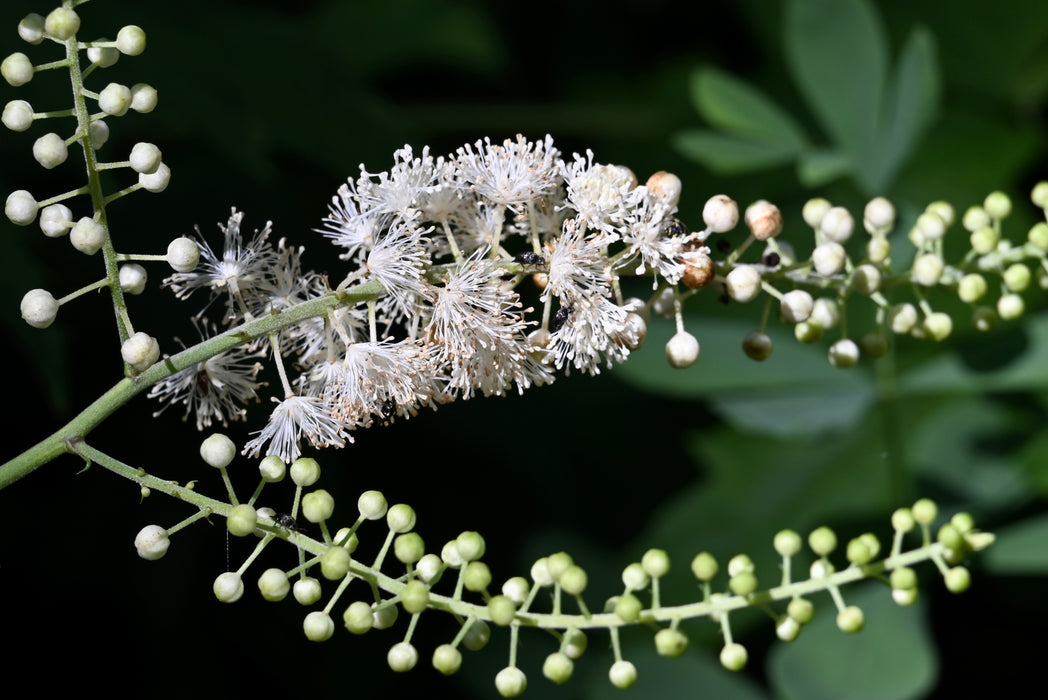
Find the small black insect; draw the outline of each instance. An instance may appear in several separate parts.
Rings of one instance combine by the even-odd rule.
[[[730,295],[726,291],[718,297],[718,301],[722,304],[726,306],[730,303],[731,299]]]
[[[524,265],[537,266],[544,265],[546,261],[541,255],[530,251],[526,251],[518,254],[514,257],[514,261]]]
[[[380,409],[381,416],[383,420],[383,425],[388,425],[392,418],[396,415],[397,405],[393,398],[389,397],[382,402]]]
[[[297,531],[297,524],[295,518],[288,514],[282,513],[275,513],[272,518],[275,523],[289,530],[293,531]]]
[[[732,246],[729,240],[723,238],[719,238],[716,243],[716,247],[718,251],[723,254],[729,252]]]
[[[550,322],[550,331],[555,333],[567,322],[568,318],[573,311],[573,307],[570,306],[566,307],[562,307],[557,310]]]
[[[779,254],[774,252],[771,252],[764,256],[762,261],[764,265],[773,268],[778,266],[781,262],[781,258]]]
[[[687,226],[679,219],[675,217],[671,217],[664,225],[664,230],[666,234],[672,237],[680,237],[688,234]]]

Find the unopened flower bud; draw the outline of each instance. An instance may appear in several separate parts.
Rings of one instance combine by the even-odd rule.
[[[144,142],[138,142],[132,149],[129,159],[132,169],[139,173],[149,174],[156,172],[160,165],[162,156],[159,148],[153,144]]]
[[[946,224],[938,214],[927,211],[918,216],[915,226],[921,238],[922,242],[930,242],[940,240],[945,233],[946,228]]]
[[[737,225],[739,216],[738,204],[726,195],[721,194],[709,198],[703,207],[703,220],[706,226],[714,233],[721,233],[729,231]]]
[[[39,208],[39,206],[31,194],[25,190],[16,190],[7,197],[5,205],[5,214],[11,222],[17,225],[24,226],[33,222],[36,218]]]
[[[758,332],[750,332],[744,339],[742,344],[745,354],[750,358],[756,361],[764,361],[772,354],[773,346],[771,338],[766,334]]]
[[[157,91],[153,86],[142,83],[131,86],[131,109],[139,113],[148,113],[154,110],[158,103],[158,95]]]
[[[864,228],[871,234],[883,234],[888,232],[894,224],[895,218],[895,210],[890,201],[883,197],[876,197],[868,202],[864,210]]]
[[[988,195],[984,201],[983,207],[992,219],[1000,220],[1005,218],[1010,214],[1012,206],[1010,199],[1005,193],[998,191]]]
[[[92,64],[96,64],[101,68],[107,68],[116,64],[120,57],[120,53],[115,47],[99,47],[96,46],[87,48],[87,55],[88,59]],[[109,41],[106,39],[99,39],[98,42]]]
[[[38,328],[47,328],[52,324],[57,315],[59,305],[51,293],[43,289],[32,289],[23,296],[20,306],[21,317],[31,326]]]
[[[133,295],[141,294],[145,289],[147,281],[147,273],[144,267],[138,264],[132,263],[127,263],[119,267],[118,277],[121,288],[125,293]]]
[[[784,295],[780,303],[780,313],[784,321],[788,323],[798,323],[808,319],[813,309],[814,301],[810,294],[806,291],[802,290],[792,290]]]
[[[1022,316],[1025,310],[1025,305],[1023,299],[1019,294],[1012,293],[1002,295],[998,300],[997,305],[997,312],[1001,319],[1008,320],[1014,320]]]
[[[6,127],[13,131],[19,132],[27,130],[32,124],[34,120],[34,113],[31,104],[24,100],[14,100],[7,103],[4,108],[1,120]]]
[[[151,174],[140,173],[138,179],[143,188],[150,192],[157,193],[161,192],[168,186],[171,176],[171,172],[168,166],[164,163],[160,163],[156,170]]]
[[[45,29],[45,18],[37,13],[30,13],[23,18],[19,23],[18,28],[18,33],[20,37],[29,44],[36,45],[42,42]]]
[[[675,175],[666,171],[658,171],[651,176],[647,182],[646,185],[650,193],[671,207],[675,207],[679,202],[682,190],[682,185],[680,179]]]
[[[879,264],[887,261],[891,252],[891,245],[887,238],[882,236],[874,236],[866,243],[866,253],[867,257],[872,263]]]
[[[700,352],[700,346],[698,340],[691,334],[685,331],[677,332],[667,343],[665,349],[667,359],[673,368],[686,368],[692,365],[698,359]]]
[[[5,58],[0,65],[0,74],[11,86],[18,87],[31,81],[34,74],[34,68],[31,61],[24,53],[16,52]]]
[[[685,254],[685,271],[681,278],[681,282],[691,289],[699,289],[705,286],[715,277],[715,266],[713,261],[705,251]]]
[[[817,274],[824,276],[831,276],[836,274],[843,270],[847,256],[844,248],[839,243],[832,241],[827,241],[817,246],[812,253],[812,262]]]
[[[236,446],[229,437],[221,433],[215,433],[202,441],[200,448],[200,456],[208,465],[217,468],[224,468],[230,464],[236,455]]]
[[[831,204],[825,198],[813,198],[805,203],[802,212],[802,217],[807,224],[814,229],[819,229],[823,216],[831,209]]]
[[[92,218],[84,216],[70,230],[69,239],[71,244],[78,250],[91,256],[103,247],[106,239],[106,232],[103,226]]]
[[[846,242],[852,235],[854,228],[854,219],[848,210],[842,207],[831,207],[822,217],[819,225],[819,229],[825,240],[840,243]]]
[[[66,205],[58,203],[49,205],[45,207],[40,211],[39,223],[41,229],[45,236],[52,238],[60,237],[68,234],[73,225],[72,216],[72,211]]]
[[[852,274],[851,285],[854,290],[861,294],[870,295],[876,292],[880,289],[882,278],[880,270],[875,266],[871,264],[863,264],[856,267]]]
[[[936,341],[941,341],[947,338],[952,331],[952,320],[950,316],[943,312],[933,312],[926,317],[922,325],[922,329],[929,338]]]
[[[918,256],[915,260],[912,269],[911,278],[918,284],[929,287],[937,285],[940,279],[944,269],[944,263],[942,257],[936,254],[929,253]]]
[[[167,248],[166,259],[169,265],[177,272],[190,272],[194,270],[199,262],[200,252],[198,244],[194,241],[186,237],[181,237],[173,240]]]
[[[748,206],[745,212],[745,222],[754,238],[763,241],[776,236],[783,230],[783,217],[777,206],[765,200],[760,200]]]
[[[167,530],[157,525],[149,525],[141,529],[135,538],[134,543],[138,556],[146,560],[157,560],[163,557],[169,549],[170,543]]]
[[[135,25],[126,25],[119,30],[116,41],[117,49],[123,54],[132,56],[136,56],[140,54],[145,50],[146,44],[146,36],[144,31],[139,27]]]
[[[761,290],[761,275],[757,268],[751,265],[738,265],[727,274],[725,282],[725,288],[730,297],[736,301],[743,303],[751,301],[757,297]]]
[[[154,364],[159,357],[160,352],[158,343],[156,339],[143,332],[137,332],[124,342],[121,347],[121,355],[125,362],[132,366],[138,372],[144,371]]]
[[[829,360],[832,366],[840,369],[849,368],[855,365],[858,361],[860,352],[856,343],[849,339],[843,339],[834,343],[829,350]]]
[[[116,83],[110,83],[99,93],[98,102],[99,108],[104,112],[112,116],[122,116],[130,109],[131,97],[130,89],[126,86]]]

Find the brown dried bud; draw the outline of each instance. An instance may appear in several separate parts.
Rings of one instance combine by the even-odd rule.
[[[679,178],[675,175],[666,171],[658,171],[649,178],[646,184],[649,192],[656,197],[662,200],[671,206],[676,206],[679,201],[682,190],[682,184]]]
[[[548,277],[547,273],[534,273],[532,276],[532,280],[535,286],[540,290],[545,290],[548,283]]]
[[[707,285],[714,277],[715,273],[714,262],[709,256],[703,253],[700,253],[696,255],[688,256],[689,262],[686,264],[685,271],[681,279],[684,284],[691,289],[699,289]]]
[[[783,218],[779,209],[773,204],[765,200],[759,200],[747,208],[745,214],[745,221],[753,236],[758,240],[765,240],[777,236],[783,229]]]

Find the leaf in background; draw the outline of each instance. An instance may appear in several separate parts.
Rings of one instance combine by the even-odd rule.
[[[893,79],[887,89],[878,139],[881,157],[867,165],[870,179],[875,188],[886,190],[898,171],[909,157],[936,113],[939,101],[940,83],[934,37],[926,28],[918,27],[913,30],[901,52]]]
[[[793,146],[758,142],[709,130],[690,129],[677,132],[672,139],[675,149],[684,156],[700,163],[716,173],[724,175],[744,173],[788,163],[796,156]]]
[[[874,584],[850,587],[844,591],[845,603],[857,605],[864,611],[866,624],[860,633],[844,634],[836,626],[832,606],[816,610],[815,620],[803,628],[795,642],[773,646],[768,661],[769,680],[783,700],[908,700],[921,697],[933,686],[938,674],[938,658],[923,615],[913,608],[902,608],[894,603],[886,586]]]
[[[702,68],[693,73],[690,82],[690,95],[699,114],[712,125],[732,134],[756,142],[788,148],[797,152],[805,146],[806,140],[803,131],[792,118],[773,101],[757,89],[728,73],[712,68]]]
[[[784,44],[792,75],[820,123],[838,146],[856,163],[868,164],[878,159],[876,144],[883,88],[887,70],[886,43],[880,21],[869,4],[861,0],[791,0],[787,3]],[[869,184],[862,170],[856,172],[856,178],[868,189]]]
[[[818,188],[842,176],[851,174],[853,167],[853,163],[847,155],[832,149],[817,148],[808,150],[802,153],[797,165],[798,178],[803,186],[811,188]]]
[[[998,575],[1048,575],[1048,514],[1028,518],[996,531],[997,538],[994,545],[980,555],[980,560],[986,569]]]

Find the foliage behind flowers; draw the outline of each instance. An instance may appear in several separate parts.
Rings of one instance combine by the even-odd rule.
[[[47,442],[48,449],[73,450],[95,466],[78,483],[93,483],[103,466],[135,482],[131,524],[96,528],[97,535],[139,530],[144,519],[176,525],[143,527],[134,545],[143,559],[165,559],[153,569],[172,571],[176,562],[198,566],[199,552],[215,552],[213,535],[189,545],[207,527],[185,528],[209,514],[235,537],[257,532],[264,538],[249,556],[253,538],[235,539],[213,593],[221,600],[256,597],[252,579],[267,602],[289,595],[314,608],[274,642],[281,653],[327,635],[333,621],[352,632],[383,625],[400,609],[401,623],[354,646],[354,668],[377,668],[359,657],[379,648],[379,666],[430,664],[512,695],[527,679],[536,693],[588,664],[599,670],[591,690],[667,679],[646,653],[679,654],[690,644],[711,648],[675,660],[691,687],[726,681],[702,666],[709,658],[736,670],[758,649],[743,610],[748,595],[793,595],[807,585],[832,593],[812,598],[833,637],[813,624],[788,646],[772,648],[770,680],[779,690],[798,677],[819,680],[819,668],[838,665],[817,656],[809,673],[798,670],[811,650],[870,644],[861,655],[883,677],[906,677],[902,663],[886,661],[885,649],[917,649],[908,658],[922,659],[921,617],[889,606],[916,602],[915,578],[899,557],[930,558],[951,591],[968,587],[967,570],[956,563],[988,540],[962,515],[944,522],[925,503],[896,512],[890,547],[868,532],[834,551],[821,528],[808,538],[815,580],[801,573],[800,537],[785,531],[768,547],[770,527],[788,523],[805,531],[846,511],[883,536],[884,515],[904,500],[916,477],[943,501],[999,515],[1013,501],[988,488],[982,498],[951,499],[964,482],[943,470],[929,481],[926,469],[895,470],[903,474],[889,500],[871,496],[884,487],[864,458],[849,459],[836,435],[802,445],[782,440],[783,431],[735,441],[705,412],[696,420],[696,405],[630,393],[611,378],[579,378],[493,403],[524,409],[501,426],[475,401],[406,424],[401,418],[452,399],[515,393],[560,372],[591,374],[622,360],[646,332],[648,350],[633,354],[624,368],[629,380],[664,396],[703,392],[712,407],[737,425],[760,426],[747,396],[709,393],[706,386],[749,378],[765,396],[777,389],[768,372],[798,383],[778,398],[800,406],[805,394],[823,388],[846,387],[845,411],[836,411],[834,426],[861,418],[862,400],[882,405],[886,414],[893,405],[883,384],[866,392],[870,369],[887,372],[859,356],[902,349],[902,396],[920,392],[920,379],[948,387],[941,374],[909,371],[908,335],[964,337],[971,303],[983,325],[1037,308],[1034,284],[1043,252],[1035,233],[1024,243],[1024,228],[1001,205],[1001,195],[974,206],[977,237],[963,216],[937,204],[926,211],[920,227],[902,200],[902,227],[849,236],[869,219],[875,229],[895,223],[895,207],[863,206],[835,193],[802,211],[788,198],[782,213],[766,201],[743,217],[748,225],[741,235],[731,230],[741,213],[724,195],[702,204],[707,194],[736,188],[699,184],[692,173],[683,198],[652,196],[677,178],[663,176],[640,186],[624,168],[596,163],[592,156],[564,158],[550,139],[471,142],[442,159],[399,151],[387,173],[361,173],[336,198],[320,226],[345,251],[343,264],[310,273],[320,234],[301,234],[280,215],[275,226],[261,225],[270,207],[235,209],[218,246],[214,237],[178,238],[165,256],[129,254],[124,247],[163,248],[159,243],[107,225],[136,201],[107,188],[104,200],[82,198],[39,207],[46,236],[68,236],[76,251],[105,257],[105,277],[92,287],[64,295],[76,283],[33,276],[21,312],[34,325],[54,325],[35,339],[58,334],[93,304],[74,297],[94,288],[112,295],[128,378],[105,395],[108,406],[89,410]],[[160,457],[131,447],[130,426],[115,440],[95,421],[146,389],[198,428],[248,418],[254,441],[209,437],[200,450],[206,473],[183,456],[170,469]],[[536,512],[544,524],[569,518],[599,523],[617,545],[629,537],[626,556],[601,556],[571,545],[582,568],[561,552],[557,536],[531,555],[506,556],[506,545],[458,529],[514,523],[509,542],[537,543]],[[194,304],[203,341],[178,352],[144,299],[119,302],[146,289],[146,270],[157,256],[175,270],[170,287]],[[353,525],[345,494],[375,485],[418,506],[427,487],[439,498],[440,508],[420,508],[420,534],[452,538],[426,554],[412,514],[400,505],[389,508],[383,535],[360,521]],[[380,441],[430,424],[445,427],[450,414],[463,422],[433,439],[396,444],[381,458],[368,458],[360,430]],[[490,650],[468,654],[485,627],[472,614],[490,622],[537,620],[562,631],[559,638],[496,630]],[[782,404],[756,397],[766,424],[800,422],[813,435],[820,424],[816,409],[782,411]],[[890,569],[891,595],[835,587],[856,574]],[[803,604],[775,607],[777,636],[792,639],[807,619]],[[325,480],[316,485],[317,463],[277,456],[342,444],[357,436],[358,445],[338,455],[319,453]],[[677,441],[666,425],[703,422],[705,439],[669,458]],[[33,150],[45,168],[61,166],[63,147],[59,127]],[[128,126],[114,121],[123,103],[123,90],[99,90],[99,106],[118,137]],[[135,146],[127,163],[142,175],[156,174],[160,149]],[[682,480],[677,502],[665,498],[693,463],[706,463],[708,491]],[[718,578],[706,555],[680,567],[712,535],[726,563]],[[653,646],[650,633],[620,638],[611,628],[633,620],[660,627]],[[367,491],[357,504],[361,520],[382,518],[384,500]],[[127,42],[91,47],[94,77]],[[580,405],[558,399],[583,386],[606,399]],[[857,673],[831,695],[873,687],[874,680]],[[9,212],[22,224],[36,201],[16,197]],[[41,20],[46,32],[64,35],[71,16]],[[928,521],[940,526],[924,542],[903,535]],[[850,375],[816,373],[812,357],[825,372],[827,356]],[[246,498],[255,463],[266,486]],[[962,241],[972,253],[940,250],[936,241]],[[591,623],[592,650],[580,659],[586,638],[575,627]],[[182,506],[167,513],[156,496],[167,492]],[[671,544],[675,574],[653,544]],[[477,664],[506,665],[505,640],[510,640],[509,666],[484,673]],[[106,164],[115,182],[126,172],[120,162]],[[869,628],[845,642],[836,629]],[[512,497],[496,486],[503,475],[514,482]],[[338,586],[319,581],[350,567]],[[37,21],[27,21],[20,32],[32,41]],[[906,234],[920,253],[910,266]],[[891,624],[888,641],[875,636],[880,624]],[[269,422],[248,405],[260,398]],[[463,625],[431,610],[451,609]],[[636,464],[658,466],[637,479]],[[908,443],[891,453],[921,454]],[[970,466],[974,451],[950,462]],[[867,495],[850,501],[848,484]],[[85,523],[105,517],[95,510],[84,516]],[[252,458],[234,457],[246,442]],[[293,494],[275,483],[290,477]],[[703,362],[687,373],[703,345]],[[289,538],[298,548],[269,546]],[[25,120],[19,104],[9,121]],[[499,133],[506,129],[476,128],[472,133]],[[18,180],[38,197],[44,189]]]

